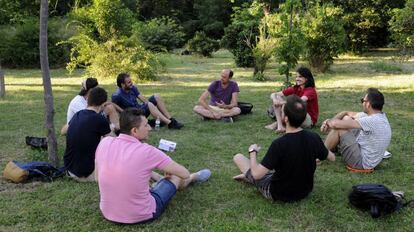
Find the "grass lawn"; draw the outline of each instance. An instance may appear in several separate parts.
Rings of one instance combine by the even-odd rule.
[[[390,121],[393,133],[391,144],[388,150],[393,154],[391,158],[382,162],[373,174],[362,174],[348,173],[340,156],[334,163],[323,162],[316,170],[314,190],[308,198],[296,203],[268,202],[251,186],[233,181],[231,177],[239,173],[232,161],[232,155],[239,152],[246,153],[250,143],[259,143],[263,149],[258,156],[260,160],[270,144],[278,135],[264,128],[270,121],[265,112],[270,103],[269,94],[274,90],[280,90],[283,80],[277,73],[277,63],[271,63],[266,74],[270,79],[265,82],[253,81],[251,69],[236,68],[230,54],[225,51],[219,51],[210,59],[188,56],[162,55],[162,60],[168,65],[158,81],[137,83],[142,93],[147,96],[157,92],[161,93],[173,115],[186,125],[181,131],[173,131],[163,128],[158,132],[151,133],[150,144],[156,144],[161,137],[178,143],[176,152],[169,155],[192,171],[207,167],[212,170],[212,177],[207,183],[194,185],[176,195],[160,219],[148,225],[119,225],[108,222],[100,215],[98,186],[94,183],[78,183],[65,177],[51,183],[33,182],[22,184],[12,184],[0,178],[0,231],[134,231],[138,230],[159,231],[401,231],[414,231],[414,208],[412,207],[379,219],[372,219],[369,215],[350,206],[347,197],[352,185],[363,183],[382,183],[394,190],[404,191],[409,199],[414,198],[414,80],[414,61],[404,64],[391,62],[389,55],[382,53],[363,57],[343,56],[337,59],[328,73],[315,75],[319,97],[320,111],[319,123],[339,111],[348,110],[358,111],[362,108],[359,101],[367,87],[377,87],[384,93],[386,102],[384,109]],[[32,150],[25,145],[25,135],[45,137],[43,89],[40,70],[5,70],[6,80],[6,97],[0,100],[0,167],[2,171],[9,160],[27,161],[47,159],[47,153]],[[233,125],[215,121],[203,121],[191,111],[201,93],[211,81],[218,78],[221,70],[228,67],[233,68],[241,90],[240,100],[254,103],[253,114],[239,117]],[[55,125],[57,132],[65,122],[68,103],[79,92],[83,74],[81,70],[70,76],[65,70],[51,70],[55,105]],[[116,90],[114,78],[99,82],[110,94]],[[66,138],[59,136],[59,155],[63,156]]]

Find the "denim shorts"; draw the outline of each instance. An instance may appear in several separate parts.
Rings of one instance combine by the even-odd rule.
[[[141,105],[140,109],[143,111],[145,116],[148,117],[150,115],[150,111],[147,103],[145,103]],[[153,95],[147,100],[150,102],[156,106],[157,106],[157,101],[154,95]]]
[[[161,216],[161,215],[164,211],[174,195],[176,194],[177,190],[175,185],[169,180],[164,178],[157,182],[157,184],[150,190],[151,196],[155,199],[156,203],[156,210],[153,214],[153,217],[147,220],[137,223],[140,224],[147,223],[153,221]]]

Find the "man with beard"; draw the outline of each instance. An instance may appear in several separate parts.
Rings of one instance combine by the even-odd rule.
[[[117,78],[117,82],[118,90],[114,93],[111,100],[123,109],[134,107],[142,110],[147,118],[150,114],[155,118],[159,118],[161,122],[165,123],[169,129],[181,129],[183,126],[183,124],[178,122],[175,118],[171,117],[171,115],[168,111],[164,102],[160,95],[157,93],[153,95],[148,99],[144,96],[143,96],[135,85],[133,85],[130,75],[126,73],[120,73]],[[138,103],[137,98],[142,102],[143,103]]]
[[[361,113],[345,111],[338,113],[334,118],[323,121],[321,128],[322,132],[329,133],[325,140],[325,144],[328,149],[332,151],[337,148],[342,155],[344,160],[350,168],[359,169],[374,169],[381,161],[387,148],[390,143],[391,135],[391,130],[390,125],[386,116],[382,111],[384,103],[384,96],[377,88],[369,88],[365,96],[360,100],[365,114],[361,116]]]

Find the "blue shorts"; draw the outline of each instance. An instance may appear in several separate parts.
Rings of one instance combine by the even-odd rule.
[[[150,111],[147,103],[143,103],[145,104],[142,104],[140,108],[143,112],[146,117],[148,117],[150,115]],[[154,95],[153,95],[147,100],[150,102],[156,106],[157,106],[157,102],[156,99]]]
[[[156,210],[153,214],[153,217],[147,220],[137,223],[140,224],[147,223],[159,218],[164,211],[174,195],[176,194],[177,190],[175,185],[169,180],[164,178],[157,182],[156,186],[155,186],[150,190],[151,196],[155,199],[156,203]]]

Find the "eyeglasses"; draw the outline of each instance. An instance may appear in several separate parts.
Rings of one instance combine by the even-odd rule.
[[[363,98],[360,99],[361,104],[368,101],[369,100],[366,100]]]

